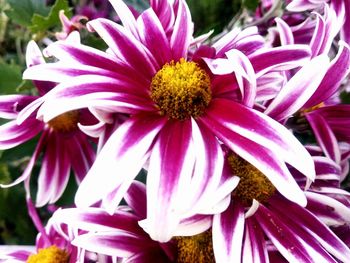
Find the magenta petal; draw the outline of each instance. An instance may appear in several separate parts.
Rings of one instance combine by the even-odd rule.
[[[0,118],[11,119],[15,119],[17,116],[19,111],[20,111],[26,106],[34,100],[37,98],[35,96],[23,95],[1,95],[0,98]]]
[[[326,155],[326,156],[330,158],[337,163],[340,163],[340,151],[337,139],[328,124],[322,116],[316,113],[312,113],[307,114],[306,117],[309,122],[316,137],[318,144],[319,144]]]
[[[140,33],[140,37],[145,46],[149,49],[156,59],[160,67],[171,61],[172,56],[171,53],[170,45],[160,21],[152,9],[148,9],[141,14],[138,19],[138,24]]]
[[[187,201],[186,198],[187,194],[182,190],[187,188],[192,176],[195,161],[193,149],[191,146],[192,129],[190,120],[182,121],[174,121],[170,120],[160,133],[154,146],[151,153],[147,179],[147,222],[145,227],[153,240],[164,242],[169,241],[180,220],[180,215],[177,213],[182,204]]]
[[[128,232],[118,231],[119,232],[95,233],[83,234],[74,239],[72,244],[78,247],[80,247],[89,251],[117,257],[129,257],[137,253],[141,253],[142,251],[147,250],[155,246],[154,242],[151,241]]]
[[[30,118],[20,125],[17,124],[15,120],[6,123],[0,126],[0,135],[1,133],[0,142],[0,149],[4,150],[12,148],[21,144],[31,139],[39,133],[43,128],[43,123],[39,121],[34,118]]]
[[[350,69],[350,49],[348,45],[343,42],[340,42],[340,48],[336,57],[332,61],[318,88],[307,102],[304,107],[308,108],[323,102],[332,96],[338,90],[341,83],[348,74]]]
[[[146,218],[146,188],[144,184],[140,182],[136,181],[134,181],[131,185],[124,197],[125,200],[128,205],[139,218],[140,219],[142,219]]]
[[[152,144],[154,139],[162,128],[166,120],[155,116],[148,117],[143,115],[136,115],[125,122],[114,132],[103,147],[92,167],[80,185],[75,198],[76,205],[84,207],[89,206],[100,200],[117,188],[119,193],[115,196],[114,203],[110,203],[109,211],[114,210],[122,198],[135,177],[141,169],[146,160],[147,154]]]
[[[269,261],[267,252],[267,248],[264,236],[262,231],[257,221],[252,217],[245,219],[245,228],[243,245],[242,254],[242,258],[243,262],[248,263],[248,262],[255,263],[268,263]]]
[[[189,47],[192,36],[193,30],[193,24],[191,20],[191,15],[187,5],[184,0],[178,0],[178,10],[175,23],[173,32],[171,36],[170,44],[172,51],[172,58],[176,61],[180,60],[180,58],[187,58],[188,47]]]
[[[294,68],[298,67],[302,65],[309,60],[310,56],[310,50],[308,46],[304,45],[286,45],[282,47],[260,50],[252,54],[249,58],[258,77],[262,76],[262,75],[271,70],[285,70]]]
[[[121,59],[126,64],[133,68],[137,69],[140,72],[142,72],[144,76],[150,79],[155,75],[156,71],[156,65],[155,60],[153,56],[144,45],[140,42],[123,27],[107,19],[99,18],[88,23],[88,27],[93,28],[101,37],[108,45],[117,57]]]
[[[74,208],[70,208],[68,209],[62,209],[55,212],[54,216],[54,220],[57,222],[67,224],[72,226],[76,226],[80,229],[90,232],[100,232],[115,231],[115,232],[119,230],[129,232],[135,235],[140,235],[140,237],[147,236],[138,225],[138,217],[129,212],[122,211],[118,211],[112,215],[109,214],[101,208],[88,208],[84,209]]]
[[[281,41],[281,46],[288,45],[294,44],[294,40],[293,33],[291,29],[287,23],[280,18],[278,17],[276,18],[275,18],[277,29],[278,29]]]
[[[227,132],[233,132],[253,142],[273,151],[281,159],[290,164],[312,180],[315,175],[314,168],[314,164],[310,155],[299,141],[294,137],[292,133],[283,126],[267,116],[257,111],[243,106],[235,102],[224,99],[213,99],[210,106],[207,110],[207,116],[203,116],[202,120],[205,122],[209,121],[212,123],[207,125],[209,129],[214,130],[218,127],[220,129],[227,129]]]
[[[260,204],[259,208],[255,214],[256,219],[268,237],[277,248],[282,255],[290,262],[321,262],[316,260],[320,260],[325,259],[327,260],[331,258],[328,255],[328,259],[321,257],[325,256],[325,252],[313,241],[312,244],[308,244],[307,241],[304,241],[302,236],[299,236],[300,233],[297,232],[288,227],[284,222],[267,208]],[[330,261],[324,261],[327,262],[334,262],[334,260]],[[304,238],[307,240],[310,238],[306,237]]]
[[[244,208],[237,202],[233,202],[226,211],[220,214],[214,215],[212,230],[213,240],[213,248],[216,262],[241,262],[241,251],[243,240],[244,227],[245,222],[244,215]]]
[[[281,90],[265,111],[265,115],[266,114],[279,121],[284,120],[289,117],[304,106],[304,105],[309,99],[317,89],[323,78],[326,73],[328,66],[328,56],[322,55],[313,59],[307,64],[298,71],[287,83]]]
[[[270,202],[276,210],[277,209],[282,214],[284,214],[288,217],[293,221],[298,223],[302,228],[312,235],[315,240],[316,240],[333,255],[343,262],[350,258],[350,249],[333,233],[329,227],[324,224],[313,214],[306,209],[295,204],[290,202],[281,200],[276,198]],[[286,211],[293,211],[293,213],[286,213]]]

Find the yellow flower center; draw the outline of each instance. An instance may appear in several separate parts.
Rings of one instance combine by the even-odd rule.
[[[162,115],[167,115],[170,119],[184,120],[190,118],[191,116],[195,118],[203,114],[211,99],[211,94],[210,79],[207,73],[194,62],[190,62],[186,61],[182,58],[177,62],[172,61],[164,65],[156,74],[152,79],[151,86],[151,98],[158,106]]]
[[[39,249],[39,253],[30,255],[27,261],[27,263],[68,263],[69,261],[69,254],[64,250],[58,248],[58,247],[54,245],[44,249]]]
[[[200,234],[194,236],[182,237],[176,237],[174,238],[177,243],[177,252],[178,250],[177,259],[176,263],[190,263],[194,262],[199,263],[208,263],[215,262],[214,254],[213,250],[212,237],[211,231],[207,231]]]
[[[79,111],[69,111],[58,116],[48,122],[48,124],[54,131],[66,133],[74,130],[77,128],[77,124],[79,120]]]
[[[265,175],[252,165],[240,157],[234,154],[229,154],[227,158],[232,174],[240,177],[240,181],[233,193],[233,196],[239,198],[244,205],[249,206],[252,204],[253,199],[254,199],[262,203],[267,201],[275,192],[275,187],[268,179]]]

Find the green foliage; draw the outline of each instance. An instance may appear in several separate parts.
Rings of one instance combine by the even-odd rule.
[[[125,0],[124,2],[128,5],[133,7],[134,8],[138,11],[142,11],[149,7],[149,4],[147,0]]]
[[[260,0],[243,0],[243,7],[249,10],[253,11],[258,7],[259,1]]]
[[[60,24],[59,16],[59,12],[60,10],[64,10],[66,16],[71,17],[72,13],[67,0],[57,0],[53,6],[52,6],[50,11],[48,15],[44,16],[40,14],[35,13],[31,19],[31,24],[29,28],[30,28],[33,33],[39,34],[43,34],[48,30]]]
[[[50,9],[45,5],[45,1],[43,0],[7,0],[8,4],[10,5],[10,9],[6,11],[7,16],[11,19],[13,20],[13,22],[23,26],[28,26],[32,25],[31,20],[34,14],[38,14],[44,16],[48,14]]]
[[[16,93],[16,88],[21,84],[22,80],[22,78],[21,67],[16,64],[7,64],[3,62],[0,61],[0,93],[3,94],[11,94]]]

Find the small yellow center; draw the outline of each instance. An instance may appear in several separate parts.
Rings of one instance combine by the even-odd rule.
[[[66,133],[74,130],[77,128],[77,124],[79,120],[79,111],[69,111],[58,116],[48,122],[48,124],[54,131]]]
[[[151,86],[151,98],[156,103],[160,110],[161,114],[166,115],[171,119],[184,120],[193,117],[198,117],[203,114],[211,99],[211,94],[210,79],[207,73],[194,62],[190,62],[186,61],[182,58],[177,62],[172,61],[164,65],[156,74],[152,79]]]
[[[174,239],[177,243],[177,252],[178,250],[177,259],[176,263],[190,263],[194,262],[199,263],[208,263],[215,262],[214,254],[213,250],[212,237],[211,231],[207,231],[200,234],[194,236],[182,237],[175,237]]]
[[[252,165],[240,157],[234,154],[229,154],[227,158],[232,174],[241,178],[238,185],[234,191],[232,196],[239,198],[244,205],[249,206],[252,204],[253,199],[254,199],[262,203],[267,201],[275,192],[275,187],[268,179],[265,175]]]
[[[30,255],[28,259],[27,258],[27,263],[68,263],[69,261],[69,254],[64,250],[58,248],[58,247],[54,245],[44,249],[39,249],[39,252],[36,254]]]

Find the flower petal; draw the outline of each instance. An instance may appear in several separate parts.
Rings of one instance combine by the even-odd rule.
[[[225,212],[215,215],[214,216],[212,229],[213,241],[213,248],[216,262],[241,262],[241,255],[240,250],[242,246],[245,220],[244,217],[244,208],[237,202],[233,202],[228,208]]]
[[[100,152],[96,160],[88,173],[80,185],[76,194],[75,201],[77,206],[86,207],[91,205],[100,200],[117,188],[119,193],[114,198],[115,203],[111,205],[108,210],[112,212],[115,208],[140,170],[146,160],[147,153],[152,145],[154,139],[165,123],[165,119],[152,116],[136,115],[125,122],[112,134]]]
[[[281,121],[289,117],[294,113],[303,107],[303,106],[316,90],[321,82],[323,77],[326,73],[328,66],[328,57],[324,55],[320,55],[312,60],[298,71],[288,82],[281,90],[274,100],[270,104],[265,111],[264,113],[277,120]]]

